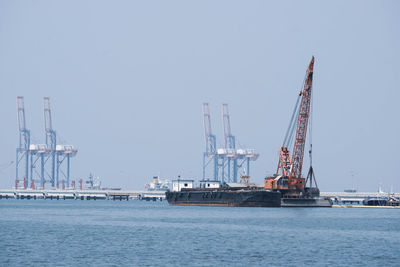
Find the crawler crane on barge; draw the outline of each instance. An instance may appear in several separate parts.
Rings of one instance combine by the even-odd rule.
[[[312,80],[313,76],[314,58],[313,57],[307,71],[304,87],[300,93],[285,139],[284,143],[280,150],[280,156],[277,171],[274,176],[265,178],[264,187],[258,187],[249,183],[249,176],[242,177],[243,183],[238,185],[227,183],[222,184],[217,180],[212,181],[203,179],[200,183],[200,187],[194,188],[194,180],[182,180],[180,179],[172,181],[173,189],[166,192],[166,198],[169,204],[174,205],[194,205],[217,206],[260,207],[331,207],[332,203],[329,199],[319,198],[319,190],[317,186],[313,187],[313,180],[316,185],[311,163],[307,179],[301,177],[307,129],[311,107]],[[293,154],[291,158],[289,154],[289,149],[295,129],[296,133]],[[310,186],[306,187],[307,180],[310,182]]]
[[[288,129],[285,136],[284,142],[280,149],[280,155],[277,170],[274,176],[265,178],[264,188],[268,190],[281,192],[282,196],[281,201],[281,206],[286,206],[293,207],[297,206],[312,207],[330,207],[332,204],[329,199],[319,198],[319,190],[316,183],[311,161],[312,145],[310,143],[310,168],[306,179],[302,177],[302,170],[307,131],[311,109],[312,90],[314,61],[313,56],[308,67],[303,88],[299,95]],[[290,158],[289,147],[296,127],[296,131],[292,155]],[[309,188],[305,185],[309,181]],[[312,186],[314,182],[315,187]]]

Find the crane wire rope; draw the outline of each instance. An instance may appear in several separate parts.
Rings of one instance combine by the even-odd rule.
[[[311,87],[310,105],[310,109],[309,122],[308,121],[309,125],[308,129],[309,143],[310,149],[309,149],[310,167],[312,167],[312,148],[313,138],[312,134],[313,130],[312,128],[313,128],[313,91]],[[315,84],[315,82],[313,81],[311,82]],[[311,86],[313,86],[312,84]]]
[[[307,73],[306,73],[303,79],[302,86],[301,84],[301,89],[298,96],[295,107],[293,111],[290,123],[286,133],[283,145],[284,146],[288,147],[291,151],[292,150],[291,146],[293,145],[293,137],[298,121],[299,112],[300,106],[300,101],[302,97],[303,88],[307,77]]]
[[[293,137],[297,129],[298,119],[299,116],[300,104],[297,108],[296,112],[297,114],[295,118],[295,120],[292,127],[288,141],[287,147],[291,150],[289,151],[293,151],[294,142],[294,138]]]
[[[292,114],[291,119],[286,132],[283,144],[282,146],[288,146],[288,144],[293,134],[294,126],[296,124],[295,121],[297,120],[298,114],[299,103],[301,98],[301,92],[298,97]]]
[[[309,124],[308,130],[309,138],[309,147],[310,145],[309,154],[309,165],[310,163],[309,173],[307,176],[307,180],[310,179],[310,187],[312,187],[312,183],[313,181],[317,189],[318,187],[317,182],[315,176],[312,164],[312,137],[313,119],[313,91],[311,91],[310,109]]]
[[[0,164],[0,173],[2,173],[7,169],[14,164],[14,161],[12,161],[8,163],[4,163]]]
[[[313,92],[311,91],[310,111],[309,124],[309,142],[310,148],[309,152],[310,156],[310,167],[312,164],[312,136],[313,118]]]

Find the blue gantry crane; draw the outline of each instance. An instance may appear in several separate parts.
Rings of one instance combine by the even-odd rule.
[[[65,188],[65,179],[68,188],[70,184],[70,174],[71,158],[77,154],[77,150],[71,145],[61,145],[57,144],[57,135],[55,130],[53,129],[52,116],[50,105],[50,97],[43,97],[44,126],[45,134],[45,144],[32,144],[30,132],[26,127],[24,101],[23,96],[18,96],[17,101],[19,140],[19,145],[17,149],[16,172],[16,182],[15,186],[18,187],[19,182],[24,181],[24,188],[29,187],[33,189],[39,187],[44,188],[46,182],[49,182],[53,188],[59,188],[60,180],[61,175],[63,188]],[[21,173],[22,168],[24,171],[24,177]]]
[[[216,136],[212,134],[211,129],[210,112],[208,103],[203,103],[203,120],[206,142],[206,151],[203,158],[203,180],[210,179],[209,177],[206,177],[206,169],[210,162],[213,162],[213,180],[223,182],[231,182],[235,183],[238,182],[238,177],[239,173],[248,178],[250,174],[250,161],[255,161],[260,155],[253,149],[238,149],[236,145],[236,139],[231,130],[230,116],[228,104],[222,104],[222,116],[223,124],[224,144],[224,148],[216,148]]]
[[[44,116],[46,139],[46,144],[49,152],[46,160],[50,162],[47,171],[45,171],[48,175],[50,180],[53,187],[59,187],[61,181],[63,189],[70,186],[71,161],[71,157],[73,157],[77,154],[77,150],[71,145],[65,145],[57,143],[57,135],[55,130],[53,129],[52,116],[49,97],[43,97],[43,104]]]

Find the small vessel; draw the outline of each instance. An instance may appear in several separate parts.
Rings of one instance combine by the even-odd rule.
[[[396,197],[395,194],[391,193],[385,193],[382,189],[380,185],[378,191],[378,196],[374,197],[369,197],[363,200],[363,205],[366,206],[400,206],[400,198]]]
[[[153,176],[152,182],[145,184],[145,186],[146,192],[141,193],[134,199],[149,201],[155,201],[159,200],[161,201],[165,200],[166,195],[165,194],[166,191],[169,190],[170,184],[170,180],[166,179],[162,179],[158,176]]]
[[[84,186],[84,190],[101,190],[101,182],[99,177],[94,177],[94,176],[91,172],[87,181],[86,179]]]
[[[345,189],[344,192],[347,193],[355,193],[358,191],[355,189]]]
[[[158,176],[153,176],[153,180],[149,184],[145,184],[145,186],[146,190],[151,191],[166,191],[169,189],[170,185],[170,181],[166,179],[162,179]]]
[[[363,201],[363,205],[366,206],[400,206],[400,200],[396,198],[392,197],[387,198],[385,197],[375,197],[373,198],[368,198]]]

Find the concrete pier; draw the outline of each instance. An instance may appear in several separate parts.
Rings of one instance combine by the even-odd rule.
[[[165,200],[165,191],[152,191],[130,190],[63,190],[55,189],[43,190],[21,189],[4,189],[0,191],[0,199],[39,199],[62,200],[70,199],[81,200],[125,200],[125,201],[134,199],[141,200]]]
[[[117,201],[140,200],[150,201],[165,200],[165,191],[126,190],[76,190],[70,189],[66,190],[54,189],[43,190],[21,189],[4,189],[0,191],[0,199],[33,199],[31,200],[39,199],[62,200],[70,199],[81,200],[110,200]],[[333,201],[334,205],[361,205],[365,199],[372,198],[377,198],[388,197],[389,193],[365,192],[356,192],[352,193],[342,192],[321,192],[321,197],[328,197]],[[400,193],[393,193],[389,195],[400,200]]]
[[[400,193],[394,193],[388,194],[390,193],[368,192],[322,192],[320,193],[321,197],[328,197],[333,201],[334,205],[362,205],[362,204],[365,199],[372,198],[384,198],[393,197],[397,199],[400,199]]]

